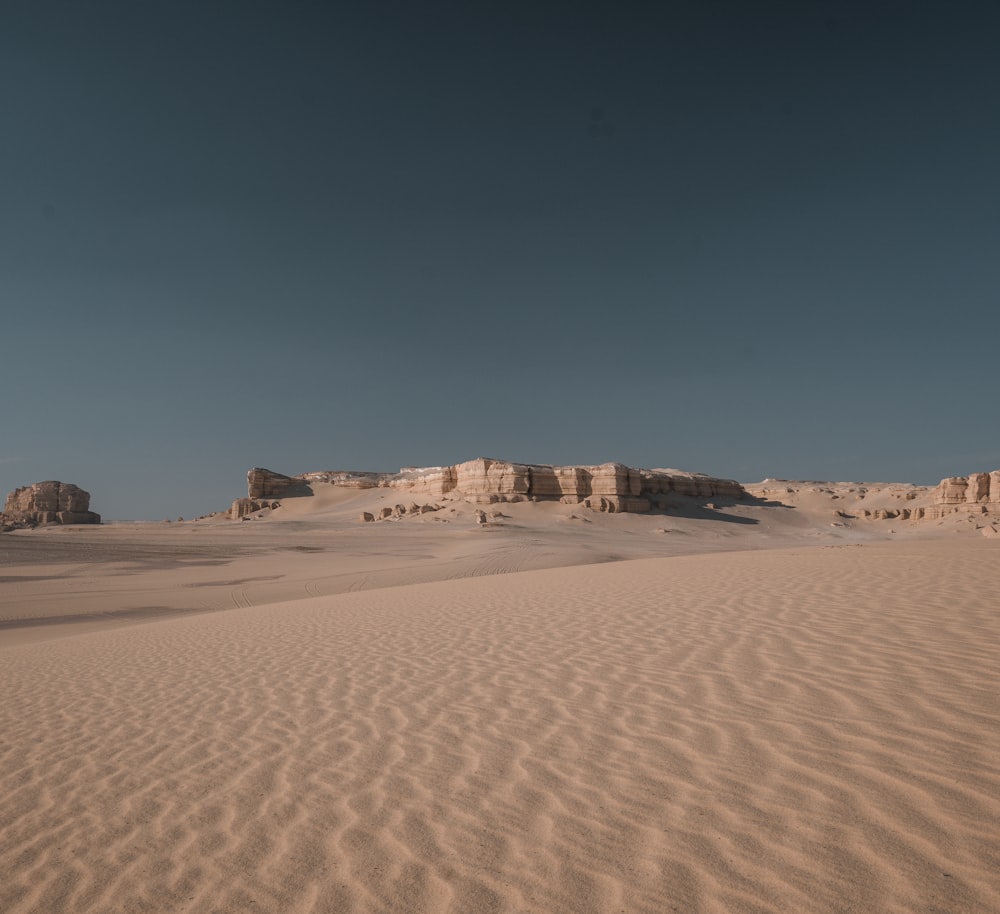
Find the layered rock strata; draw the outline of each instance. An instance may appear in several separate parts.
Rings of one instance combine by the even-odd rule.
[[[294,494],[296,487],[311,487],[318,483],[361,489],[384,488],[403,490],[414,495],[448,496],[482,504],[528,500],[582,504],[595,510],[614,512],[643,512],[655,507],[666,508],[673,497],[740,499],[748,495],[737,481],[665,469],[636,469],[617,463],[588,466],[560,466],[523,464],[484,458],[477,459],[451,466],[403,469],[396,473],[339,471],[317,472],[290,477],[261,468],[252,468],[248,474],[248,497],[251,502]],[[248,509],[238,499],[231,510],[232,516]]]
[[[358,518],[363,522],[374,522],[380,520],[397,519],[404,516],[431,513],[441,510],[441,505],[418,505],[414,503],[408,506],[398,504],[393,507],[384,507],[376,514],[369,512],[362,512]]]
[[[867,519],[878,520],[894,519],[909,520],[920,520],[928,517],[932,519],[939,516],[932,507],[928,513],[928,508],[922,507],[914,508],[895,508],[868,510],[863,510],[860,515]]]
[[[941,480],[934,493],[934,504],[939,505],[957,505],[1000,504],[1000,469],[990,472],[975,473],[962,477],[952,477]]]
[[[262,468],[254,467],[247,473],[248,498],[257,500],[281,497],[288,494],[296,486],[301,484],[301,479],[287,476]]]
[[[274,509],[278,507],[280,503],[276,501],[249,498],[244,498],[236,499],[231,506],[229,514],[231,519],[238,520],[266,509]]]
[[[101,524],[100,515],[90,511],[90,494],[76,485],[50,480],[15,489],[7,495],[2,517],[3,524],[9,527],[21,527],[51,524]]]

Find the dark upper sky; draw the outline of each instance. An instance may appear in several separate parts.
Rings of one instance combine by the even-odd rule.
[[[623,462],[644,466],[675,466],[749,480],[774,477],[935,481],[942,476],[1000,467],[996,344],[1000,320],[1000,9],[994,3],[618,3],[52,2],[0,2],[0,328],[4,366],[0,421],[0,491],[50,477],[83,485],[106,517],[188,516],[221,507],[243,491],[244,470],[389,469],[491,456],[533,462]]]

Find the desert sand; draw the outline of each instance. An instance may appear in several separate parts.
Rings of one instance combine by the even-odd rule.
[[[601,515],[565,505],[499,504],[480,525],[466,505],[396,522],[357,523],[382,494],[331,491],[245,523],[199,522],[48,528],[0,536],[0,912],[143,912],[671,912],[997,912],[1000,905],[1000,542],[979,519],[965,515],[916,524],[838,520],[847,499],[823,487],[802,487],[792,507],[713,506],[683,516]]]

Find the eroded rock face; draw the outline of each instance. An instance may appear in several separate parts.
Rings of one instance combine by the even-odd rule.
[[[932,511],[928,516],[928,509],[924,507],[911,508],[877,509],[872,511],[864,510],[861,513],[864,518],[876,520],[898,519],[905,520],[919,520],[929,517],[932,519],[938,516]]]
[[[940,482],[935,493],[935,503],[940,504],[955,504],[964,503],[966,490],[968,481],[966,477],[954,477],[944,479]]]
[[[51,524],[98,524],[102,521],[99,515],[89,510],[90,494],[76,485],[50,480],[15,489],[7,495],[3,513],[3,524],[13,527],[24,527]]]
[[[490,504],[528,500],[559,501],[569,504],[583,503],[594,510],[610,512],[645,512],[654,507],[667,508],[673,496],[704,498],[745,498],[747,493],[739,482],[674,470],[631,468],[618,462],[592,466],[559,466],[522,464],[488,458],[478,458],[452,466],[403,469],[396,473],[330,471],[308,473],[292,477],[255,467],[248,474],[248,497],[250,501],[286,497],[303,488],[306,495],[314,484],[321,483],[353,488],[388,488],[405,491],[409,494],[458,497],[475,504]],[[233,516],[244,509],[237,501],[233,507]],[[414,512],[401,509],[395,517]],[[392,508],[385,516],[393,516]]]
[[[459,464],[454,467],[454,489],[464,495],[527,495],[531,489],[530,466],[494,460],[487,458],[479,458]]]
[[[611,513],[642,513],[650,511],[652,506],[651,501],[647,498],[627,496],[610,495],[608,496],[591,496],[584,499],[582,503],[586,507],[596,511]]]
[[[279,507],[279,502],[275,501],[250,498],[241,498],[235,500],[230,509],[230,518],[234,520],[240,520],[244,517],[248,516],[265,509],[274,509]]]
[[[459,466],[453,466],[418,468],[405,468],[396,474],[379,474],[382,480],[379,484],[393,488],[403,489],[414,494],[443,495],[456,489],[458,478]]]
[[[579,502],[592,495],[603,496],[639,496],[641,492],[641,473],[617,462],[596,466],[531,466],[531,495],[540,499],[555,498],[570,503]]]
[[[441,510],[441,505],[420,504],[412,503],[408,506],[398,504],[391,508],[387,506],[380,509],[377,515],[370,512],[361,512],[359,519],[366,523],[381,520],[397,519],[408,515],[410,516],[435,512]]]
[[[1000,504],[1000,469],[990,472],[975,473],[962,477],[952,477],[944,479],[940,482],[934,493],[934,501],[936,505],[959,505]]]
[[[747,493],[743,486],[735,480],[724,479],[693,473],[681,473],[674,470],[638,470],[641,475],[641,493],[647,496],[660,495],[675,495],[687,497],[712,498],[733,498],[738,499],[746,497]]]
[[[297,485],[301,485],[302,479],[287,476],[262,468],[254,467],[247,473],[248,495],[250,499],[260,499],[279,498],[287,494]]]

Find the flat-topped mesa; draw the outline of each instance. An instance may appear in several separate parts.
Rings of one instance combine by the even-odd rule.
[[[289,493],[295,486],[300,484],[301,480],[258,467],[254,467],[249,470],[247,474],[248,498],[256,499],[279,498]]]
[[[455,490],[458,484],[459,470],[462,465],[456,466],[441,466],[420,468],[412,467],[403,468],[396,474],[380,474],[381,478],[380,485],[405,490],[416,494],[443,495]]]
[[[532,494],[531,466],[527,465],[494,460],[489,458],[479,458],[453,466],[454,478],[453,490],[464,496],[502,497],[506,500],[513,496],[518,496],[517,501]]]
[[[582,504],[595,510],[611,512],[645,512],[654,507],[666,508],[673,496],[700,498],[744,498],[748,494],[737,481],[675,470],[631,468],[621,463],[569,466],[522,464],[488,458],[478,458],[451,466],[404,468],[396,473],[333,471],[308,473],[290,477],[261,468],[253,468],[248,474],[248,499],[238,499],[231,510],[234,520],[256,509],[266,500],[288,496],[319,483],[351,488],[391,488],[421,495],[458,497],[474,503],[516,502],[526,500]]]
[[[8,526],[21,527],[55,524],[101,524],[100,515],[89,510],[90,494],[76,485],[49,480],[12,490],[7,496],[2,516],[3,523]]]
[[[453,489],[443,489],[440,495],[451,491],[470,500],[480,501],[557,500],[566,503],[580,503],[598,510],[637,512],[648,511],[654,504],[665,508],[667,495],[740,499],[748,495],[738,482],[679,471],[635,469],[620,463],[564,466],[520,464],[483,458],[455,465]]]
[[[692,473],[671,469],[654,469],[652,470],[639,470],[641,477],[641,494],[646,496],[671,495],[702,498],[739,499],[748,497],[748,491],[737,480],[719,478],[697,473]]]
[[[942,479],[934,492],[934,505],[1000,505],[1000,469],[990,472],[975,473],[962,477],[953,477]]]

